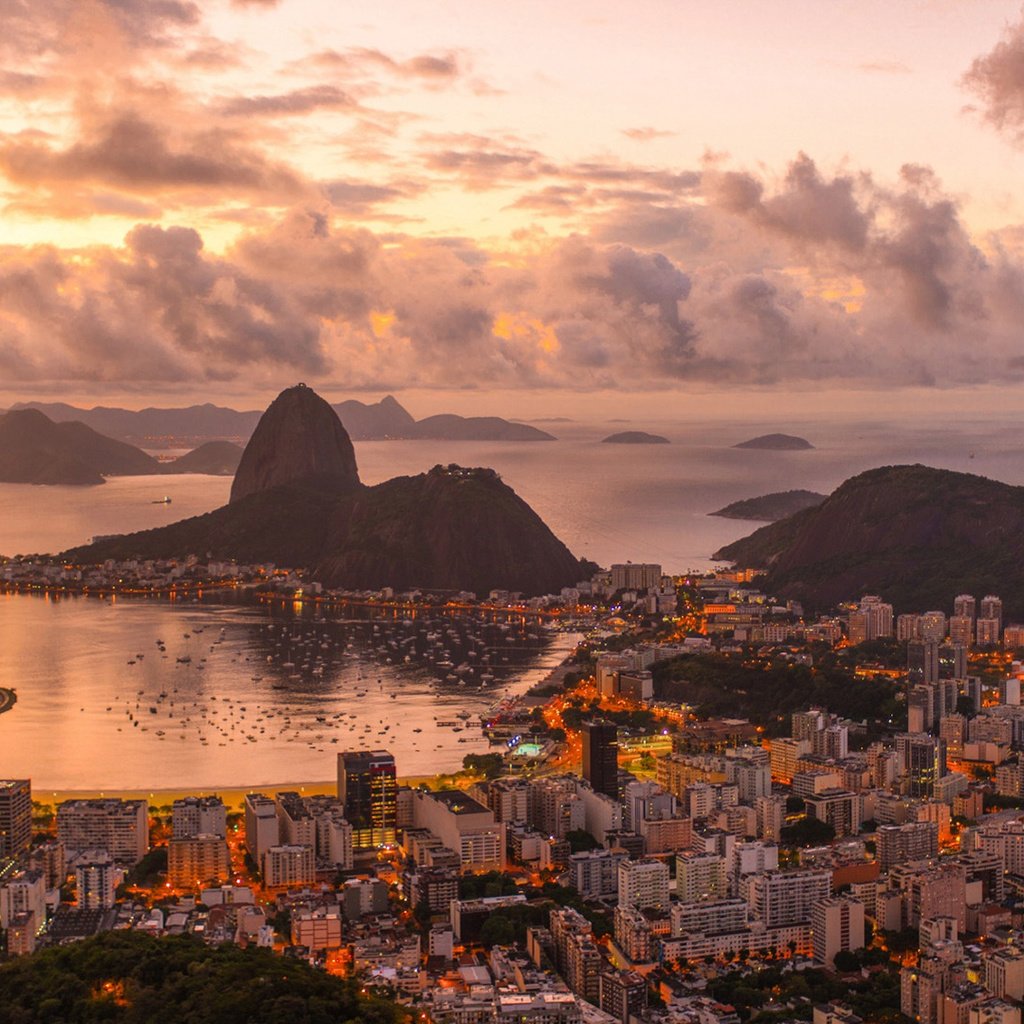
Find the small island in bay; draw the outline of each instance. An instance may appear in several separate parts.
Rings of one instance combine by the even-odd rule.
[[[626,431],[610,435],[602,439],[602,443],[615,444],[670,444],[669,440],[663,436],[639,431]]]
[[[827,495],[802,489],[775,492],[757,497],[736,501],[708,515],[734,519],[774,522],[807,508],[815,507],[826,500]]]
[[[802,437],[780,433],[772,433],[759,436],[737,444],[732,447],[739,449],[774,450],[784,451],[789,450],[809,450],[816,447]]]
[[[168,463],[161,464],[161,468],[164,473],[178,474],[191,473],[213,475],[232,475],[236,472],[243,450],[240,446],[226,441],[209,441]]]

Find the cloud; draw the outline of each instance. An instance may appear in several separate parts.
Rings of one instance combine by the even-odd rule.
[[[983,118],[998,129],[1007,133],[1019,143],[1024,141],[1024,20],[1007,28],[1002,38],[991,51],[975,59],[962,78],[962,85],[981,99]]]
[[[913,73],[912,68],[903,61],[880,59],[860,63],[857,67],[860,71],[873,74],[900,75]]]
[[[343,51],[328,49],[315,52],[301,62],[348,73],[360,73],[383,70],[399,78],[417,79],[429,83],[447,83],[456,79],[463,73],[465,60],[457,51],[452,50],[435,53],[421,53],[405,59],[397,59],[379,49],[371,48],[353,48]]]
[[[673,131],[657,129],[653,127],[648,126],[646,127],[634,127],[621,130],[621,134],[633,140],[642,142],[653,141],[657,139],[676,136],[678,133]]]
[[[355,111],[359,105],[349,93],[335,86],[323,84],[293,90],[286,93],[269,95],[241,96],[222,101],[219,105],[219,112],[229,117],[274,116],[306,115],[322,109],[332,110]]]
[[[54,143],[15,136],[0,137],[0,170],[14,183],[33,189],[88,183],[148,194],[184,189],[216,189],[219,194],[261,194],[267,197],[297,197],[306,189],[300,177],[286,165],[271,160],[240,137],[217,127],[177,130],[129,111],[113,111],[75,142],[62,148]]]

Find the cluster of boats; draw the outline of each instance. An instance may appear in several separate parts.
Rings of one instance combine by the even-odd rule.
[[[413,751],[441,750],[452,743],[487,742],[479,731],[484,715],[466,710],[443,711],[454,686],[483,690],[511,674],[545,648],[548,639],[538,626],[456,614],[404,618],[331,620],[294,618],[260,624],[245,623],[221,653],[217,649],[228,640],[228,626],[221,626],[212,640],[202,634],[209,628],[191,623],[171,652],[164,639],[156,638],[157,658],[175,662],[165,670],[146,664],[142,651],[127,660],[151,685],[114,698],[106,712],[124,715],[118,731],[152,732],[158,740],[194,740],[204,747],[255,744],[267,740],[300,744],[322,753],[339,744],[350,747],[410,745]],[[245,695],[212,693],[197,674],[216,664],[216,679],[234,663],[251,662]],[[432,719],[424,715],[423,683],[438,688]],[[440,730],[460,735],[439,742]],[[410,674],[407,689],[394,676]],[[266,689],[290,692],[271,697]]]

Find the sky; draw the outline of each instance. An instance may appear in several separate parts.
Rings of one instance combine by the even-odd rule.
[[[295,0],[0,0],[0,399],[54,398],[124,404],[255,399],[302,379],[335,396],[391,392],[459,396],[481,411],[495,393],[543,412],[564,396],[750,393],[867,394],[1017,388],[1024,374],[1024,10],[1003,1],[690,0],[465,2],[456,0],[393,0],[377,5]]]

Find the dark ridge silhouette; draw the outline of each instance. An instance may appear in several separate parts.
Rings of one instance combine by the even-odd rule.
[[[881,595],[905,612],[947,607],[958,593],[997,594],[1003,598],[1006,617],[1024,615],[1024,489],[978,476],[917,465],[879,467],[848,479],[822,503],[759,529],[745,538],[723,547],[714,557],[767,571],[764,587],[775,594],[800,600],[811,610],[823,610],[866,593]]]

